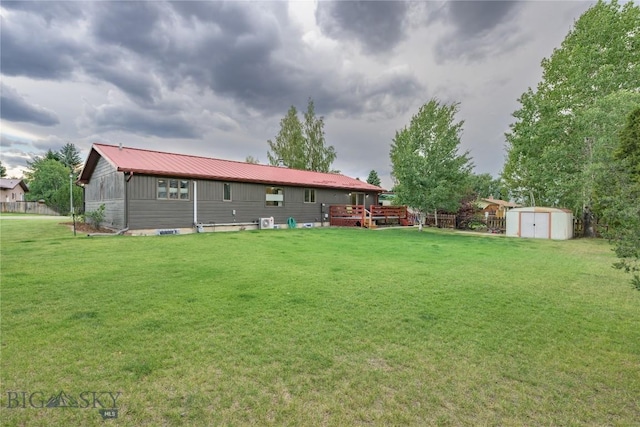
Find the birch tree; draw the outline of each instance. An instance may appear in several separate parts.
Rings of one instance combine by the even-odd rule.
[[[421,231],[425,216],[429,211],[437,214],[437,210],[457,211],[462,197],[467,186],[472,164],[468,152],[459,153],[460,138],[464,121],[455,122],[459,104],[441,105],[439,101],[433,99],[421,107],[416,115],[412,118],[409,126],[397,132],[393,141],[390,154],[393,170],[392,174],[396,182],[395,189],[398,202],[409,206],[418,212],[421,218],[420,225]]]

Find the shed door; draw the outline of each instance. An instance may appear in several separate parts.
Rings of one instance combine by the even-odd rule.
[[[520,237],[539,238],[550,238],[549,230],[550,218],[550,213],[543,213],[521,212],[520,223]]]

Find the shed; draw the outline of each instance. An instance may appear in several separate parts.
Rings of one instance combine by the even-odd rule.
[[[546,239],[565,240],[573,238],[573,215],[570,210],[556,208],[542,207],[522,207],[512,209],[506,213],[506,235],[514,237],[542,238]]]

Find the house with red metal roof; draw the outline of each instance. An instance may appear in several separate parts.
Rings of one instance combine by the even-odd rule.
[[[189,155],[102,144],[93,144],[77,183],[84,187],[85,212],[93,211],[105,204],[105,220],[103,224],[115,228],[160,233],[225,229],[232,227],[269,228],[297,225],[320,226],[328,224],[329,206],[334,205],[377,205],[382,188],[339,174],[308,171]]]

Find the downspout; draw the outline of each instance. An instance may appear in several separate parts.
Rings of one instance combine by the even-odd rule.
[[[124,228],[128,228],[129,207],[128,204],[128,186],[129,180],[126,172],[124,175]]]
[[[198,208],[197,203],[197,182],[195,179],[193,182],[193,221],[194,227],[198,228],[198,219],[197,212]]]
[[[124,201],[125,208],[124,209],[124,228],[128,230],[129,226],[129,191],[128,189],[129,183],[132,178],[134,173],[131,171],[126,174],[125,175]]]

